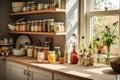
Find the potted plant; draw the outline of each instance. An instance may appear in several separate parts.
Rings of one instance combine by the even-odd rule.
[[[117,35],[115,35],[116,28],[118,24],[118,21],[114,22],[113,24],[107,25],[106,25],[104,30],[102,31],[100,35],[102,37],[99,37],[95,39],[93,39],[93,43],[98,49],[102,49],[105,45],[107,49],[107,54],[106,52],[107,55],[105,59],[106,64],[110,64],[110,49],[112,45],[113,45],[115,40],[118,38]],[[111,29],[112,26],[114,29]]]

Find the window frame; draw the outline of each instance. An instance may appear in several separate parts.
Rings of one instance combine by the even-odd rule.
[[[80,0],[82,1],[80,2],[85,4],[80,6],[84,7],[82,6],[86,7],[86,10],[81,9],[81,14],[85,13],[87,14],[81,16],[84,16],[84,20],[83,21],[85,22],[80,23],[83,25],[83,23],[85,28],[83,29],[83,26],[82,29],[84,30],[84,33],[81,35],[85,34],[86,38],[86,41],[91,41],[91,36],[93,36],[89,34],[91,34],[91,26],[90,28],[91,22],[91,17],[94,16],[111,16],[118,15],[119,17],[119,30],[120,28],[120,8],[115,10],[111,10],[97,11],[92,11],[92,6],[91,8],[92,5],[91,4],[93,0]],[[120,45],[119,47],[117,48],[113,48],[112,46],[111,53],[112,54],[120,55],[119,48],[120,50]],[[120,30],[119,33],[120,34]],[[120,37],[120,35],[118,36]],[[119,41],[120,43],[120,39]],[[120,44],[119,42],[119,46]],[[119,2],[120,4],[120,1]]]

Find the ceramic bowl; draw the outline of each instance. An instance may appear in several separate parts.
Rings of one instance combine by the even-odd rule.
[[[14,31],[15,31],[15,25],[13,24],[8,24],[8,26],[9,30]]]
[[[112,61],[110,62],[111,68],[112,68],[114,72],[119,73],[120,73],[120,62],[116,61]]]
[[[12,52],[14,56],[24,56],[25,54],[25,49],[23,48],[19,49],[13,49]]]

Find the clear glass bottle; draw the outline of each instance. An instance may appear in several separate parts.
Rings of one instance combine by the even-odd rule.
[[[29,46],[27,49],[27,56],[29,57],[33,57],[33,46]]]

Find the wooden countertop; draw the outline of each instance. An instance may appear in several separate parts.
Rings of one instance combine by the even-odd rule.
[[[19,57],[12,56],[8,57],[5,57],[5,60],[14,62],[18,63],[32,67],[45,70],[53,72],[59,73],[70,76],[77,78],[79,78],[81,80],[116,80],[116,76],[117,74],[113,72],[113,69],[112,71],[111,67],[104,65],[94,66],[84,67],[86,66],[81,66],[77,64],[78,65],[68,63],[62,64],[57,63],[51,64],[46,62],[44,63],[38,63],[36,59],[25,57],[27,56]]]

